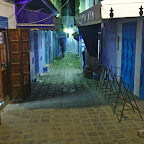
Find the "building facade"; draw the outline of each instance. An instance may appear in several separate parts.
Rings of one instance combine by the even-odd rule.
[[[7,29],[15,29],[16,27],[15,10],[15,5],[11,3],[0,0],[0,101],[3,102],[5,100],[9,99],[10,95],[10,80],[9,71],[10,73],[9,57],[8,52],[9,54],[8,47],[8,36]]]
[[[61,17],[61,10],[62,4],[61,0],[51,0],[51,1],[55,7],[56,7],[59,12],[59,17]]]
[[[102,0],[79,0],[79,13],[81,13],[88,9],[92,7],[101,1]]]
[[[108,1],[103,1],[95,6],[80,14],[79,15],[76,19],[76,23],[79,27],[86,26],[84,27],[89,27],[89,25],[96,25],[101,24],[101,63],[112,69],[113,73],[118,74],[116,75],[121,76],[124,81],[129,84],[130,88],[133,92],[136,95],[144,99],[143,90],[144,92],[144,82],[143,57],[143,35],[144,23],[143,12],[141,11],[141,7],[143,8],[144,6],[141,0],[137,1],[134,4],[134,1],[129,1],[128,3],[124,1],[123,2],[118,0],[117,1],[113,1],[107,0]],[[121,7],[120,3],[123,3],[123,7]],[[95,33],[96,36],[99,33]]]
[[[57,12],[57,10],[52,3],[48,3],[44,4],[41,0],[37,0],[38,4],[33,1],[29,3],[31,1],[21,1],[21,2],[25,8],[21,7],[21,3],[19,6],[19,1],[15,1],[5,2],[1,0],[0,3],[0,13],[1,11],[0,18],[0,97],[2,102],[8,96],[13,100],[19,100],[29,96],[31,88],[31,82],[39,75],[46,71],[48,71],[49,65],[53,60],[60,56],[60,46],[59,46],[57,33],[58,29],[59,20],[56,16],[51,16],[51,13]],[[41,6],[45,7],[41,11]],[[41,21],[41,23],[38,22]]]

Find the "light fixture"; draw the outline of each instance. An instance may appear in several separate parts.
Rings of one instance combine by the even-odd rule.
[[[59,15],[59,13],[57,13],[56,16],[57,18]]]

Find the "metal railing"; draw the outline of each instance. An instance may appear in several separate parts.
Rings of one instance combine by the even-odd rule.
[[[111,69],[106,67],[105,65],[99,65],[101,66],[101,70],[100,85],[98,85],[99,82],[97,82],[97,89],[99,87],[103,94],[108,98],[108,103],[110,100],[111,99],[116,99],[114,100],[114,104],[112,104],[112,106],[114,114],[116,114],[116,111],[119,105],[119,103],[122,107],[122,109],[120,111],[120,118],[118,115],[118,119],[120,123],[121,122],[123,116],[125,119],[124,112],[124,111],[129,110],[137,110],[141,119],[142,120],[143,120],[142,116],[137,104],[133,93],[130,88],[129,84],[128,84],[124,81],[123,80],[121,76],[119,76],[112,72],[112,67]],[[128,104],[132,107],[130,109],[126,109],[126,105]],[[120,67],[116,67],[114,68],[118,68]]]

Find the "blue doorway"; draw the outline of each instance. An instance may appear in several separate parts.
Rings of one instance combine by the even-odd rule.
[[[48,61],[48,39],[47,41],[48,37],[48,34],[46,30],[45,33],[45,61],[47,65]]]
[[[140,96],[143,100],[144,98],[144,25],[143,23],[143,27],[142,40],[142,45],[141,58],[141,65],[140,78]]]
[[[39,59],[38,46],[38,32],[36,31],[34,31],[34,50],[35,64],[35,75],[37,75],[39,71]]]
[[[136,34],[137,22],[127,22],[129,23],[124,23],[122,26],[122,51],[121,68],[121,75],[123,80],[127,83],[128,83],[132,91],[134,91],[134,81],[135,65],[135,58],[136,42]]]

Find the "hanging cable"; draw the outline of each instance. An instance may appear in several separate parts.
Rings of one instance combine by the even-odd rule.
[[[10,19],[17,14],[15,13],[8,18],[9,19]],[[26,5],[24,6],[26,6],[30,3],[26,3]],[[30,0],[30,2],[31,2],[31,1]]]
[[[53,16],[63,8],[70,0],[66,0],[68,1],[57,11],[53,14],[48,17],[41,20],[35,22],[31,22],[30,24],[34,24],[45,20],[51,18]]]
[[[63,8],[70,0],[66,0],[68,1],[58,10],[53,14],[48,17],[45,18],[41,20],[34,22],[30,22],[27,24],[33,24],[43,21],[52,17],[53,16]],[[8,18],[8,19],[12,18],[15,14],[13,14],[13,15]]]

